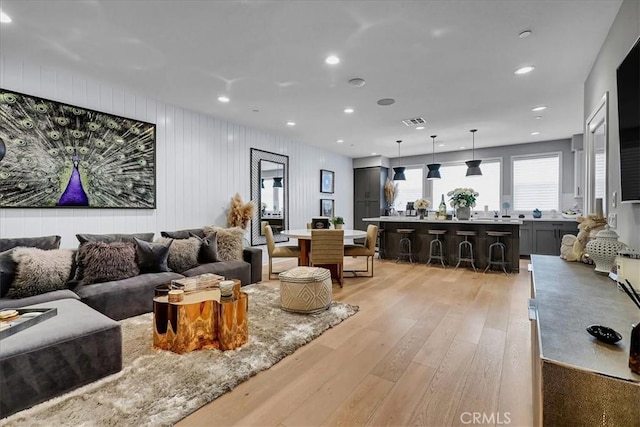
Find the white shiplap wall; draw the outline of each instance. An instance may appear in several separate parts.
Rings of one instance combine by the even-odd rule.
[[[173,230],[210,224],[225,225],[230,198],[237,192],[248,202],[250,198],[250,147],[288,155],[290,165],[289,196],[290,228],[303,228],[312,216],[319,216],[321,198],[332,198],[336,200],[336,213],[346,218],[353,218],[353,176],[352,159],[296,141],[157,101],[128,90],[67,71],[45,67],[0,55],[0,87],[108,113],[111,113],[157,124],[157,210],[102,209],[0,209],[0,237],[21,237],[57,234],[62,236],[62,246],[71,248],[77,245],[75,233],[125,233],[154,231],[158,237],[161,230]],[[320,169],[335,170],[336,193],[331,195],[320,194]]]

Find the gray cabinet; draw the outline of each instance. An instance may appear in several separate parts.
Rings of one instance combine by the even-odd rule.
[[[387,168],[379,167],[372,167],[368,168],[362,168],[354,169],[354,213],[353,228],[363,230],[367,228],[367,223],[363,222],[361,218],[380,216],[384,205],[383,188],[387,175]]]
[[[523,221],[523,223],[520,227],[519,232],[519,249],[520,255],[530,256],[532,252],[532,225],[531,221]]]
[[[577,226],[577,222],[571,221],[572,222],[560,221],[556,222],[546,221],[537,222],[531,220],[531,253],[545,255],[559,255],[562,238],[566,234],[570,234],[577,235],[578,231]]]

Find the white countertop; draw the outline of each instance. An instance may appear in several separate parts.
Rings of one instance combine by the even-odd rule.
[[[361,220],[368,222],[405,222],[436,223],[449,223],[472,224],[492,224],[496,223],[513,224],[522,224],[524,220],[517,218],[477,218],[469,220],[440,220],[424,218],[426,219],[419,219],[419,217],[393,216],[384,216],[380,217],[364,218]]]

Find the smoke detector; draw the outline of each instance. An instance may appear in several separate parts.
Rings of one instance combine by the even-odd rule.
[[[365,80],[361,78],[353,78],[348,81],[348,82],[351,86],[356,87],[361,87],[365,85]]]
[[[403,120],[401,122],[407,126],[414,126],[426,124],[426,120],[424,118],[420,117],[413,117],[415,118],[411,118]]]

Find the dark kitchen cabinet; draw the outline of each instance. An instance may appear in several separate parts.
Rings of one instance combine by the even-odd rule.
[[[559,255],[562,238],[565,234],[570,234],[577,235],[578,231],[577,227],[578,223],[574,221],[560,221],[556,222],[550,221],[530,221],[532,230],[532,249],[531,253],[546,255]],[[521,246],[521,255],[522,253],[522,244]]]
[[[374,217],[379,217],[384,209],[384,200],[383,191],[384,183],[387,177],[387,168],[379,167],[371,167],[369,168],[362,168],[354,169],[354,229],[366,230],[368,223],[363,222],[361,218]]]

